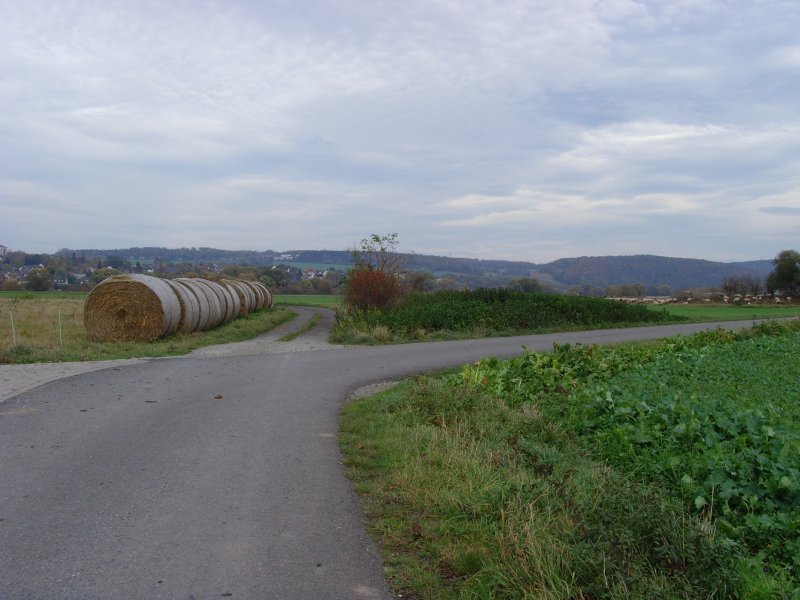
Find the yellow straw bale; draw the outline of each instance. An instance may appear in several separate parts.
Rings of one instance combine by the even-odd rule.
[[[84,306],[84,321],[89,337],[96,341],[115,341],[136,340],[151,341],[176,331],[181,322],[181,306],[178,297],[171,286],[162,279],[145,275],[131,274],[111,277],[98,284],[88,296]]]

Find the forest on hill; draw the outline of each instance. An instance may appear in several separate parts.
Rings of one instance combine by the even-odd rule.
[[[406,264],[410,270],[429,272],[453,288],[497,287],[507,285],[514,279],[533,277],[560,291],[570,290],[589,295],[603,293],[607,287],[628,284],[642,284],[649,293],[668,293],[683,289],[719,287],[727,277],[752,277],[763,280],[773,268],[772,260],[760,260],[730,263],[649,255],[585,257],[566,258],[543,264],[521,261],[489,260],[428,255],[411,253]],[[58,254],[104,257],[117,256],[130,261],[148,261],[203,263],[222,266],[239,265],[260,267],[284,264],[288,266],[312,264],[325,268],[346,269],[352,258],[348,250],[288,250],[284,251],[222,250],[204,247],[193,248],[134,247],[123,249],[61,249]]]

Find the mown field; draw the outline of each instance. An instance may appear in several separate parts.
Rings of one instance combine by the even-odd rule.
[[[522,292],[503,289],[480,289],[472,291],[443,291],[432,293],[412,293],[401,301],[381,310],[363,311],[340,311],[331,339],[340,343],[371,343],[449,339],[584,329],[674,322],[686,319],[661,311],[653,311],[644,306],[627,304],[603,299]]]
[[[290,310],[280,307],[251,314],[209,331],[174,335],[152,342],[93,342],[88,338],[83,323],[83,306],[86,294],[17,292],[0,293],[0,364],[13,363],[78,361],[120,358],[180,355],[202,346],[245,340],[267,331],[295,316]]]
[[[738,333],[718,331],[642,344],[612,347],[556,346],[551,354],[528,353],[511,361],[487,359],[445,375],[419,377],[381,395],[353,402],[342,411],[340,441],[349,473],[362,500],[370,532],[380,542],[389,580],[397,592],[412,598],[746,598],[800,598],[800,321],[769,323]]]

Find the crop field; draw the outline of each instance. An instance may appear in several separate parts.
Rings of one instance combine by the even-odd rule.
[[[295,295],[288,294],[284,295],[273,295],[273,299],[274,305],[299,306],[308,306],[332,308],[338,308],[341,304],[341,296],[333,295]]]
[[[707,321],[748,320],[800,317],[800,306],[786,306],[736,305],[705,305],[701,304],[689,305],[672,304],[665,306],[649,306],[651,310],[658,312],[665,310],[672,315],[684,317],[692,320]]]
[[[414,292],[397,304],[383,310],[351,312],[339,315],[331,339],[343,343],[373,343],[378,342],[475,337],[583,329],[629,325],[653,324],[683,321],[683,317],[672,315],[664,311],[654,311],[640,305],[630,305],[605,299],[530,293],[500,289],[480,289],[472,291],[442,291],[429,294]]]
[[[209,331],[174,335],[151,342],[93,342],[87,336],[83,322],[83,307],[86,294],[61,293],[7,292],[0,294],[0,363],[22,363],[94,360],[116,358],[180,355],[202,346],[252,338],[294,317],[288,309],[283,308],[261,311],[236,319],[225,325]]]
[[[396,592],[420,598],[799,598],[800,578],[800,321],[779,324],[772,322],[739,332],[717,331],[647,343],[612,347],[556,346],[550,355],[530,352],[510,361],[484,359],[455,373],[415,379],[383,394],[351,403],[343,411],[340,440],[348,471],[361,495],[369,529],[382,546],[388,576]]]

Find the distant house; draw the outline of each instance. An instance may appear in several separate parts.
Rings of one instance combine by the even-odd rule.
[[[4,258],[7,254],[7,247],[1,244],[0,245],[0,257]]]

